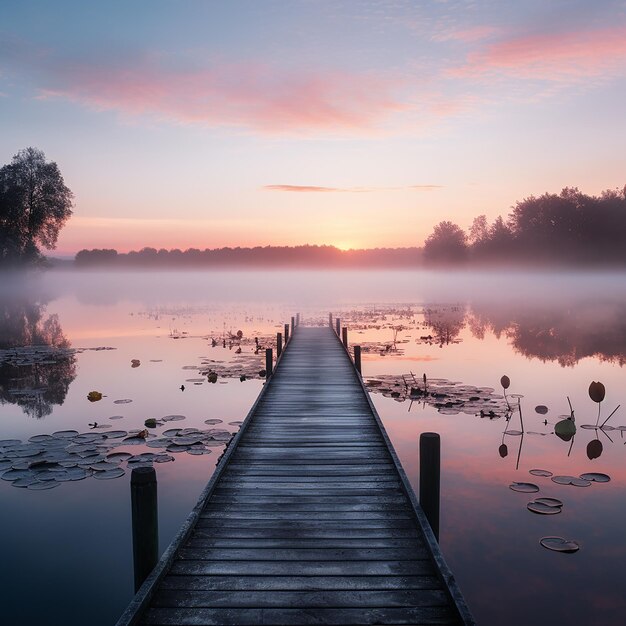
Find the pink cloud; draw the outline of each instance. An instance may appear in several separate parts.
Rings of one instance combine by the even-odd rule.
[[[457,77],[472,77],[493,74],[504,74],[522,78],[569,82],[583,78],[611,74],[622,69],[626,63],[626,26],[583,31],[520,36],[492,43],[468,55],[466,64],[449,71],[449,75]]]
[[[151,59],[116,66],[72,63],[49,63],[42,75],[41,95],[46,98],[62,98],[81,103],[99,110],[111,110],[134,116],[147,115],[177,123],[246,128],[264,132],[357,131],[373,129],[392,113],[406,108],[394,94],[401,86],[401,80],[369,73],[332,72],[290,71],[258,63],[227,64],[218,62],[203,68],[173,68]]]

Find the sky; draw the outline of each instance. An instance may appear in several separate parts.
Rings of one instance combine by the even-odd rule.
[[[60,235],[56,254],[72,254],[83,248],[112,247],[125,251],[146,246],[172,248],[272,245],[329,244],[344,248],[420,246],[438,221],[450,219],[467,229],[476,215],[506,216],[517,200],[574,185],[590,195],[626,185],[626,0],[359,0],[248,0],[200,1],[146,0],[97,2],[26,0],[0,3],[0,164],[8,163],[18,150],[35,145],[56,162],[75,197],[74,215]]]

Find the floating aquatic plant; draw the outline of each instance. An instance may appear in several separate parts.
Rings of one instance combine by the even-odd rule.
[[[578,542],[571,540],[567,540],[561,537],[550,536],[552,537],[545,537],[541,538],[540,543],[546,549],[553,551],[567,553],[573,553],[579,550],[580,546]]]
[[[528,503],[526,508],[531,512],[542,515],[554,515],[562,512],[563,502],[555,498],[549,498],[538,498]]]
[[[601,483],[610,482],[610,477],[606,474],[602,473],[598,473],[592,472],[594,473],[585,473],[580,475],[580,479],[595,482]]]
[[[508,486],[511,490],[524,493],[531,493],[538,492],[539,488],[536,484],[532,483],[522,482],[518,482],[514,481]]]
[[[550,477],[554,474],[553,473],[547,470],[541,469],[532,469],[528,471],[531,475],[543,477]]]
[[[591,485],[591,481],[579,477],[563,475],[556,476],[552,476],[551,479],[555,483],[563,485],[571,485],[579,487],[587,487]]]

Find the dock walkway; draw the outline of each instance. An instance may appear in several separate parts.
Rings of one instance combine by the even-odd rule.
[[[474,623],[404,474],[368,394],[341,342],[330,328],[298,327],[276,368],[185,525],[119,621],[117,625],[276,624],[470,624]]]

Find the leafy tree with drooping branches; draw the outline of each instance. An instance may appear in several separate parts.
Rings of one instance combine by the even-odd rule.
[[[18,152],[10,163],[0,168],[0,266],[39,264],[43,259],[40,248],[55,249],[60,231],[72,214],[73,194],[64,181],[56,162],[47,162],[44,152],[36,148],[29,147]]]

